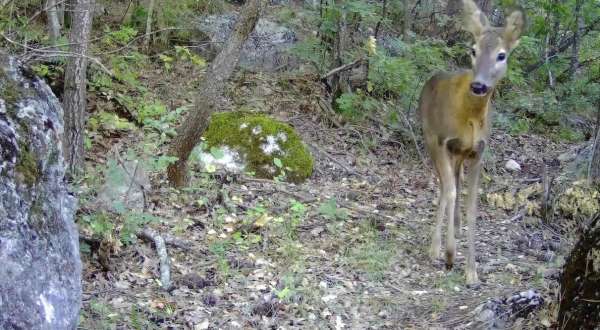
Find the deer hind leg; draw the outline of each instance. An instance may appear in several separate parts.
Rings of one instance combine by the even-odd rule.
[[[474,239],[475,231],[475,224],[477,213],[477,204],[478,194],[479,178],[482,165],[481,153],[479,153],[472,159],[470,159],[468,165],[469,169],[467,179],[466,217],[468,228],[467,240],[468,248],[467,263],[465,272],[466,276],[466,283],[470,285],[478,283],[478,278],[476,268]]]
[[[439,166],[440,164],[435,156],[435,153],[432,152],[432,158],[434,165],[439,181],[440,188],[438,198],[438,206],[436,214],[436,220],[433,228],[432,235],[432,240],[429,253],[431,259],[434,261],[440,258],[441,238],[442,221],[443,221],[445,215],[446,205],[446,201],[444,198],[444,183],[442,179],[440,174],[441,172]]]

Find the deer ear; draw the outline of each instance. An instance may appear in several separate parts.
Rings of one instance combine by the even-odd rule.
[[[476,40],[483,34],[483,31],[489,27],[489,23],[487,18],[485,15],[477,6],[472,0],[463,0],[463,17],[464,29],[472,34]]]
[[[507,47],[511,50],[517,46],[519,42],[519,38],[523,30],[525,23],[525,19],[523,13],[520,11],[513,11],[509,16],[506,21],[506,27],[505,25],[503,36],[506,43]]]

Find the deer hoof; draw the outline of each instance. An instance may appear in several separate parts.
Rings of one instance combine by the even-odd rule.
[[[471,287],[478,287],[479,283],[480,283],[478,279],[477,273],[474,271],[467,271],[466,274],[466,284]]]

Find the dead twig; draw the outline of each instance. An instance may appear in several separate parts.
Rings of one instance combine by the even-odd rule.
[[[59,56],[70,57],[83,57],[89,60],[94,64],[98,66],[102,71],[111,77],[115,77],[115,74],[105,66],[100,60],[96,58],[91,56],[64,51],[38,49],[18,42],[11,39],[1,32],[0,35],[7,41],[12,44],[23,48],[23,49],[42,54],[44,54],[39,57],[48,57],[50,58]],[[28,62],[31,60],[31,56],[22,56],[21,58],[24,62]]]
[[[398,109],[397,111],[396,111],[404,121],[406,123],[407,127],[415,146],[415,149],[422,163],[425,168],[427,167],[427,164],[424,156],[419,145],[416,135],[412,126],[409,120],[403,112]]]
[[[346,71],[360,65],[364,61],[363,57],[358,59],[352,62],[338,67],[331,70],[327,73],[320,77],[321,81],[325,80],[331,76],[343,71]]]
[[[169,290],[172,285],[170,277],[170,260],[167,251],[166,244],[164,239],[158,232],[153,229],[149,228],[145,228],[141,231],[137,233],[138,237],[153,242],[157,251],[159,257],[160,265],[160,279],[161,285],[164,290]]]
[[[549,212],[550,206],[549,208],[550,193],[551,183],[552,181],[548,173],[548,170],[546,164],[543,164],[542,175],[542,180],[543,192],[541,204],[541,213],[543,222],[547,222],[550,220],[549,217],[551,213]]]
[[[291,196],[303,203],[310,203],[314,202],[318,200],[318,198],[313,196],[305,196],[298,193],[286,189],[281,182],[277,182],[272,180],[256,178],[248,177],[243,177],[243,180],[250,182],[257,182],[269,184],[272,189],[278,192],[280,192]]]
[[[309,145],[317,151],[328,158],[341,167],[348,173],[358,176],[360,176],[360,174],[354,170],[350,168],[321,148],[314,144]]]
[[[192,242],[172,235],[168,233],[165,233],[162,235],[166,244],[180,249],[183,250],[187,251],[191,250]],[[203,253],[206,251],[202,251]]]
[[[336,128],[340,128],[343,126],[336,118],[337,115],[330,105],[330,102],[325,102],[319,98],[318,103],[321,110],[322,110],[330,116],[328,116],[324,117],[331,121],[334,127]]]

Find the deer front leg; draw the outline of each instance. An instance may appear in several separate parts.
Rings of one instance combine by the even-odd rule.
[[[474,237],[475,235],[475,223],[477,215],[477,204],[478,194],[479,178],[482,165],[481,152],[476,157],[469,162],[469,171],[467,179],[468,182],[466,206],[466,215],[468,227],[467,241],[468,245],[468,252],[466,270],[466,283],[469,285],[477,284],[479,282],[476,269]]]
[[[456,193],[456,197],[454,211],[454,221],[456,233],[456,237],[461,237],[461,224],[462,214],[460,206],[461,192],[461,188],[463,173],[463,165],[462,160],[458,160],[458,161],[455,167]]]
[[[445,149],[438,149],[437,154],[433,157],[438,174],[441,187],[437,213],[436,222],[433,232],[433,237],[431,247],[430,254],[433,259],[439,258],[440,247],[441,243],[441,229],[444,217],[448,213],[448,229],[446,245],[447,267],[452,267],[455,252],[454,225],[454,204],[456,196],[456,189],[454,179],[454,172],[450,157]]]

